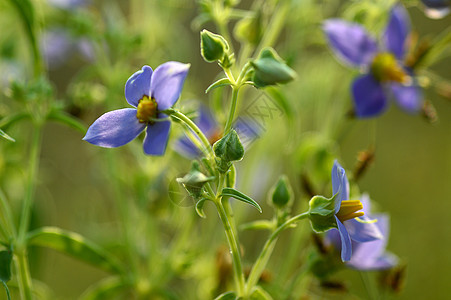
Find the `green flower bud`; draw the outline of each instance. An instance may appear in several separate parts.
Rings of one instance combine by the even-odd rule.
[[[200,32],[201,40],[201,54],[205,61],[209,62],[222,61],[224,57],[229,49],[229,46],[227,42],[221,35],[215,34],[205,29]]]
[[[333,228],[337,228],[337,224],[335,216],[335,199],[338,193],[330,199],[328,199],[322,196],[314,196],[309,202],[309,217],[313,230],[318,233],[324,232]]]
[[[282,175],[279,179],[275,186],[272,188],[271,199],[271,204],[280,209],[281,209],[285,207],[289,204],[293,197],[293,192],[288,179],[285,175]]]
[[[286,65],[286,64],[278,55],[274,49],[268,47],[263,49],[256,60],[252,61],[251,63],[254,69],[254,74],[252,80],[257,87],[264,87],[270,85],[275,85],[281,83],[286,83],[292,80],[296,77],[296,72]]]
[[[215,153],[218,170],[222,173],[226,173],[230,167],[232,161],[238,161],[242,159],[244,155],[244,149],[235,130],[232,129],[228,134],[218,141],[213,145],[213,149]]]
[[[199,164],[197,161],[193,161],[190,172],[182,178],[177,178],[176,181],[184,186],[185,188],[192,197],[196,199],[200,198],[202,190],[204,184],[214,179],[214,177],[208,177],[201,173]]]

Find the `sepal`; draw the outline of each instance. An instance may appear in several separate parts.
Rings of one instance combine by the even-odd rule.
[[[232,129],[228,134],[216,142],[213,146],[214,153],[215,153],[218,170],[222,173],[226,173],[231,166],[233,161],[238,161],[242,159],[244,155],[244,148],[235,130]]]
[[[176,181],[184,186],[184,187],[188,192],[194,199],[199,199],[201,195],[204,184],[214,179],[214,177],[208,177],[201,172],[200,171],[200,167],[198,162],[194,161],[191,168],[190,172],[182,178],[177,178]]]
[[[279,56],[273,48],[267,47],[262,50],[259,55],[257,59],[251,62],[252,67],[253,65],[254,73],[252,79],[256,87],[264,87],[270,85],[274,85],[282,83],[286,83],[293,80],[296,76],[296,72],[287,65]]]
[[[313,230],[318,233],[324,232],[333,228],[337,228],[337,223],[335,215],[335,203],[337,200],[337,196],[340,193],[336,193],[332,198],[328,199],[322,196],[314,196],[309,202],[309,217]]]
[[[221,35],[215,34],[205,29],[200,32],[201,40],[201,54],[205,61],[208,62],[223,61],[224,57],[226,57],[229,49],[229,46],[227,42]]]

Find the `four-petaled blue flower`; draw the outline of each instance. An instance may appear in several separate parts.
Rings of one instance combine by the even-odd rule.
[[[364,207],[360,200],[349,200],[349,183],[345,171],[336,160],[332,169],[332,182],[333,194],[336,195],[335,210],[335,217],[337,225],[337,229],[334,228],[329,231],[337,233],[339,234],[341,245],[341,257],[342,261],[350,261],[352,254],[352,247],[351,240],[359,242],[364,242],[373,241],[378,239],[382,239],[382,234],[378,227],[361,211]],[[356,218],[360,218],[360,220],[356,220]]]
[[[199,110],[199,114],[196,120],[196,124],[212,145],[221,138],[223,133],[221,128],[209,109],[201,104]],[[245,148],[255,139],[260,135],[261,129],[254,123],[250,120],[239,117],[233,126],[236,131],[242,143]],[[199,157],[202,153],[191,140],[186,137],[181,137],[174,145],[175,149],[181,154],[186,157],[192,159]]]
[[[368,218],[374,219],[378,220],[375,224],[380,231],[383,237],[372,241],[363,242],[351,241],[352,249],[352,254],[351,258],[347,263],[348,266],[355,269],[364,271],[371,270],[380,270],[392,268],[397,265],[398,259],[394,254],[385,251],[388,239],[389,229],[389,215],[381,213],[372,215],[370,213],[370,200],[367,194],[361,196],[361,201],[364,207],[363,211]],[[332,230],[327,232],[326,241],[332,243],[337,248],[341,248],[342,246],[341,240],[337,230]]]
[[[421,0],[422,2],[426,7],[425,11],[427,16],[428,16],[435,19],[441,18],[445,16],[450,12],[451,8],[451,0]]]
[[[125,97],[128,103],[134,107],[116,110],[106,113],[97,119],[89,128],[84,139],[90,143],[99,146],[109,148],[122,146],[135,138],[146,128],[146,134],[143,145],[145,153],[149,155],[160,155],[164,154],[167,144],[171,122],[167,120],[167,115],[162,112],[172,107],[179,97],[190,65],[177,62],[167,62],[156,68],[154,72],[149,66],[145,66],[140,70],[133,74],[127,81],[125,87]]]
[[[407,12],[402,5],[397,5],[392,8],[388,24],[382,37],[382,44],[378,43],[361,25],[337,19],[326,20],[323,28],[328,38],[331,47],[335,54],[347,63],[364,71],[363,75],[354,80],[352,87],[352,93],[355,106],[355,112],[357,116],[363,118],[376,116],[384,112],[387,107],[388,98],[393,97],[403,110],[410,113],[418,112],[422,105],[422,99],[421,90],[417,84],[411,70],[406,67],[403,63],[406,53],[406,40],[410,32],[410,25]]]

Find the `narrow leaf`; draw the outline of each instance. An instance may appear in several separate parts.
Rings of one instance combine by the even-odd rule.
[[[110,272],[121,273],[123,268],[119,262],[102,248],[99,246],[88,240],[79,234],[54,227],[43,227],[29,233],[27,237],[29,245],[41,246],[53,249],[74,257]]]
[[[237,298],[236,294],[233,292],[228,292],[224,293],[215,298],[214,300],[236,300]]]
[[[127,287],[125,281],[119,277],[109,277],[91,286],[81,295],[80,300],[92,300],[111,299],[115,295],[117,296],[119,291],[123,290]]]
[[[86,128],[80,121],[73,117],[69,115],[62,112],[53,112],[48,115],[48,120],[51,120],[56,121],[69,126],[70,127],[77,130],[83,134],[86,134],[87,129]]]
[[[253,206],[261,213],[262,212],[261,208],[257,202],[248,196],[232,188],[227,188],[227,187],[222,190],[222,196],[227,196],[232,197],[240,201],[244,202]]]
[[[0,136],[10,141],[15,142],[15,139],[11,137],[3,131],[0,129]]]
[[[259,286],[256,286],[254,289],[254,290],[250,297],[250,300],[273,300],[273,299],[264,289]]]
[[[256,221],[255,221],[243,224],[239,226],[239,229],[242,230],[269,230],[274,229],[274,223],[270,221],[266,220],[258,220]]]
[[[205,93],[207,93],[211,90],[215,89],[222,86],[226,86],[231,84],[230,80],[227,78],[223,78],[218,80],[212,84],[206,89]]]
[[[210,200],[206,198],[202,198],[196,203],[195,208],[196,211],[199,216],[203,218],[206,218],[206,216],[203,210],[203,208],[205,201]]]

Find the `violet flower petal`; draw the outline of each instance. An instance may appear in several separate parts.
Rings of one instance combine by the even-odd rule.
[[[153,72],[151,67],[144,65],[142,69],[134,73],[127,81],[125,87],[125,97],[128,103],[136,108],[138,106],[138,102],[142,99],[144,95],[150,96],[151,77]]]
[[[196,158],[201,155],[201,151],[197,148],[191,140],[186,137],[180,137],[173,145],[175,150],[180,154],[190,159],[192,159]]]
[[[338,201],[335,202],[335,213],[339,213],[338,212],[340,208],[342,200],[349,200],[349,184],[345,171],[337,161],[335,161],[332,170],[332,185],[333,195],[339,193],[338,197]]]
[[[376,223],[361,223],[354,219],[343,222],[352,240],[359,242],[365,242],[383,239],[383,236]],[[364,221],[371,221],[371,219],[365,216],[359,218]]]
[[[416,113],[421,110],[422,102],[422,96],[421,89],[417,86],[414,85],[410,86],[404,86],[400,84],[394,83],[390,85],[390,87],[393,94],[396,102],[402,109],[408,113]]]
[[[384,42],[386,47],[388,51],[393,53],[397,58],[401,60],[404,56],[405,52],[405,47],[406,39],[410,31],[410,24],[409,17],[405,8],[401,5],[395,5],[392,9],[388,24],[385,30],[383,37]]]
[[[348,261],[351,259],[352,253],[352,249],[351,240],[349,235],[345,227],[337,217],[336,218],[335,216],[338,227],[338,229],[340,236],[342,246],[341,253],[341,258],[343,262]]]
[[[161,111],[165,110],[173,106],[180,96],[183,85],[190,65],[171,61],[163,64],[156,68],[152,77],[150,86],[151,90],[151,96],[154,98],[158,105],[158,110]]]
[[[326,20],[323,26],[323,29],[327,36],[332,49],[336,55],[346,62],[356,67],[369,65],[371,61],[378,49],[377,43],[375,39],[369,35],[365,28],[357,24],[348,22],[338,19]]]
[[[140,122],[136,117],[137,109],[128,108],[108,112],[99,117],[89,128],[83,140],[95,145],[108,148],[118,147],[126,144],[138,136],[145,128],[146,124]]]
[[[376,116],[382,113],[386,109],[387,105],[387,99],[385,95],[382,87],[380,83],[374,79],[374,77],[370,74],[366,74],[355,79],[352,86],[352,90],[353,98],[355,105],[355,110],[357,117],[364,118]]]
[[[164,155],[167,145],[171,123],[170,121],[158,121],[147,126],[146,134],[143,145],[144,152],[149,155]],[[167,116],[165,115],[161,114],[157,117],[161,118]]]
[[[209,138],[209,135],[213,134],[218,129],[218,125],[211,112],[208,108],[202,105],[199,109],[199,115],[196,121],[196,123],[205,135]]]

